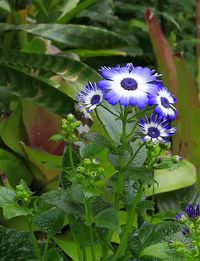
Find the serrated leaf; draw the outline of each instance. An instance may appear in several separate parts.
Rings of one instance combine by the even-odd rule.
[[[108,208],[103,210],[95,217],[94,218],[95,224],[100,227],[102,227],[110,229],[114,231],[119,232],[119,226],[118,219],[118,215],[116,210],[112,208]]]
[[[2,207],[7,204],[11,204],[9,203],[13,204],[16,203],[16,195],[15,191],[11,189],[4,186],[0,186],[0,207]]]
[[[4,205],[3,206],[3,214],[5,218],[5,219],[9,219],[19,216],[23,216],[32,215],[32,210],[28,208],[23,207],[19,205],[16,203],[8,203]]]
[[[168,244],[164,243],[157,243],[159,244],[155,244],[150,246],[146,248],[141,252],[139,256],[141,257],[145,256],[149,256],[161,259],[162,260],[167,260],[165,261],[169,260],[170,261],[171,259],[171,257],[165,252],[169,251],[169,247]]]
[[[55,249],[50,249],[47,253],[47,255],[45,261],[64,261],[63,257],[61,256],[58,250],[54,248]]]
[[[16,230],[12,229],[9,229],[2,226],[0,226],[0,250],[1,248],[0,255],[0,260],[3,261],[15,261],[17,256],[17,260],[23,260],[34,259],[35,257],[35,252],[32,243],[30,235],[30,233],[24,232],[20,232]]]
[[[36,215],[33,220],[33,223],[38,226],[41,230],[49,234],[53,235],[60,232],[60,231],[64,224],[64,221],[65,215],[63,211],[57,208],[53,207],[53,208],[47,210],[43,212]]]

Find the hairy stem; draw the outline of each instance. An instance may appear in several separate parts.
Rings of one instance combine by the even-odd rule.
[[[123,260],[118,258],[122,258],[125,254],[126,249],[127,247],[128,239],[132,232],[133,228],[133,222],[135,219],[137,215],[137,210],[136,212],[137,205],[139,202],[141,198],[143,190],[143,186],[141,185],[137,192],[137,194],[134,202],[132,207],[130,207],[127,214],[127,218],[125,230],[122,237],[120,244],[112,260],[113,261],[118,260],[116,259]]]
[[[43,261],[43,258],[41,256],[39,245],[34,233],[33,228],[32,230],[31,220],[28,220],[28,225],[30,233],[32,240],[36,255],[38,260]]]

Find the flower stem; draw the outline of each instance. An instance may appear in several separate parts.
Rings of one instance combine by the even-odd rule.
[[[127,140],[126,133],[126,123],[127,115],[128,113],[126,108],[125,107],[124,113],[122,119],[122,131],[121,142],[121,146],[119,154],[119,161],[118,172],[116,188],[115,199],[114,205],[116,209],[120,209],[119,208],[120,197],[123,191],[124,179],[124,154],[126,143],[126,138]]]
[[[47,255],[48,248],[50,237],[48,234],[47,236],[45,244],[45,247],[43,255],[43,261],[47,260],[46,254]]]
[[[69,159],[71,168],[73,173],[74,173],[75,167],[74,168],[73,154],[72,148],[72,144],[70,141],[69,146]]]
[[[122,237],[120,244],[112,260],[113,261],[117,260],[117,259],[122,257],[126,254],[125,253],[127,247],[128,239],[132,232],[133,227],[133,223],[136,217],[137,213],[136,209],[137,205],[139,202],[141,198],[143,190],[143,186],[141,185],[137,192],[137,194],[134,202],[132,207],[129,208],[127,215],[127,220],[125,230]],[[122,260],[121,258],[120,260]]]
[[[29,229],[33,244],[36,254],[38,260],[43,261],[43,257],[42,259],[41,255],[38,242],[35,236],[34,232],[32,228],[31,222],[32,221],[28,220],[28,225]]]
[[[92,261],[96,261],[96,255],[95,251],[94,238],[92,224],[92,219],[91,206],[89,200],[85,199],[84,201],[86,216],[86,221],[88,225],[89,233],[89,237],[91,249]]]

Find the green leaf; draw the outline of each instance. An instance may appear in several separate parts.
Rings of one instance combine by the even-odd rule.
[[[99,49],[116,48],[121,47],[128,46],[127,40],[120,35],[111,31],[110,31],[96,27],[81,25],[70,24],[66,25],[56,24],[42,24],[22,26],[22,25],[17,26],[5,24],[0,24],[0,31],[20,30],[28,32],[34,35],[40,36],[57,42],[65,44],[65,48],[66,47],[93,49]]]
[[[161,193],[175,190],[189,186],[193,185],[196,181],[197,180],[196,171],[195,167],[189,162],[187,160],[183,160],[183,164],[182,164],[177,168],[173,170],[168,169],[156,170],[154,174],[154,178],[158,184],[154,184],[154,194],[158,194]],[[146,196],[151,196],[153,193],[153,186],[150,186],[152,187],[146,189],[145,192]]]
[[[60,170],[62,159],[62,157],[60,156],[53,155],[42,150],[37,148],[34,148],[30,146],[28,146],[22,142],[20,144],[24,151],[26,156],[30,162],[34,164],[34,166],[38,168],[37,169],[33,169],[34,174],[36,179],[40,181],[40,183],[48,183],[58,177]]]
[[[41,230],[47,233],[52,235],[60,232],[64,224],[65,215],[63,211],[57,208],[54,207],[50,209],[36,215],[33,220],[33,223],[38,226]]]
[[[161,259],[162,260],[170,260],[168,261],[172,260],[171,257],[165,252],[169,251],[169,247],[167,243],[159,243],[152,245],[146,248],[141,252],[139,256],[141,257],[146,256],[150,256]]]
[[[170,221],[165,221],[165,222],[158,224],[155,225],[151,224],[144,224],[141,228],[138,233],[138,237],[139,237],[141,244],[143,250],[144,248],[154,244],[159,243],[164,240],[165,241],[169,241],[172,236],[177,232],[181,230],[181,227],[179,223],[178,222]]]
[[[50,249],[47,253],[47,255],[45,261],[64,261],[63,257],[61,256],[58,250],[54,248],[55,249]]]
[[[32,180],[33,177],[32,174],[26,167],[22,162],[21,160],[20,160],[12,154],[11,153],[0,148],[0,171],[2,171],[6,176],[10,185],[14,188],[18,185],[21,179],[25,180],[28,184],[30,184]],[[12,174],[15,173],[15,175]]]
[[[16,203],[8,203],[4,205],[3,206],[3,214],[5,218],[5,219],[9,219],[19,216],[23,216],[32,215],[32,210],[21,206]]]
[[[59,189],[55,189],[50,191],[46,193],[44,193],[41,197],[41,199],[52,206],[58,207],[57,208],[62,210],[66,213],[69,213],[71,209],[67,201],[68,196],[68,192],[65,190]]]
[[[8,204],[12,203],[10,204],[16,203],[16,195],[15,191],[6,187],[2,186],[0,186],[0,207],[2,207],[7,204]]]
[[[96,2],[98,0],[87,0],[83,1],[79,4],[78,5],[76,4],[80,1],[74,0],[72,1],[68,1],[66,5],[65,6],[65,10],[63,12],[61,17],[59,18],[58,23],[67,23],[71,20],[80,12]],[[73,6],[74,7],[70,10],[69,6]],[[67,8],[67,13],[66,11]]]
[[[50,110],[62,116],[64,116],[74,110],[73,102],[71,98],[66,95],[58,90],[52,85],[50,83],[38,78],[23,72],[17,69],[12,68],[7,66],[0,67],[3,72],[4,77],[6,77],[8,84],[9,82],[10,91],[16,95],[22,97],[26,99],[30,99],[37,104]]]
[[[1,0],[0,3],[0,9],[1,9],[9,13],[11,12],[11,10],[9,2],[5,0]]]
[[[104,137],[99,134],[95,133],[89,133],[82,136],[87,140],[91,142],[89,143],[81,143],[80,150],[80,154],[83,158],[94,157],[98,154],[104,150],[109,147],[109,143]]]
[[[22,149],[20,145],[20,141],[22,137],[21,138],[21,133],[23,133],[23,127],[21,119],[21,107],[19,106],[17,106],[14,110],[9,117],[3,119],[0,124],[0,134],[3,141],[9,148],[18,153],[22,155],[24,155],[24,151]],[[15,135],[13,135],[13,130],[15,130]]]
[[[0,255],[0,260],[3,261],[13,261],[17,259],[18,260],[23,260],[34,259],[35,257],[35,252],[33,248],[31,239],[30,237],[30,233],[22,232],[13,229],[9,229],[2,226],[0,226],[0,250],[1,248]]]
[[[112,208],[108,208],[103,210],[98,214],[98,215],[94,217],[95,224],[100,227],[102,227],[110,229],[114,231],[119,232],[119,226],[118,219],[118,215],[116,210]]]
[[[47,50],[47,46],[43,39],[37,38],[33,38],[30,42],[23,46],[22,50],[20,51],[27,53],[35,53],[42,54],[46,52]]]

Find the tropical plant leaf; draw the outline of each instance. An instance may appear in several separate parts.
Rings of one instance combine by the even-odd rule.
[[[65,44],[65,46],[77,48],[96,49],[104,49],[113,48],[124,47],[129,45],[126,39],[120,35],[111,31],[110,31],[96,27],[89,26],[83,25],[70,24],[66,25],[58,24],[50,24],[24,25],[19,25],[19,26],[4,24],[0,24],[0,31],[6,31],[17,30],[29,32],[29,33],[61,43]]]
[[[9,83],[10,91],[16,95],[24,98],[29,99],[37,104],[50,110],[62,116],[64,116],[74,110],[73,104],[73,100],[63,93],[58,90],[52,85],[48,82],[28,74],[22,71],[4,65],[0,67],[1,71],[1,76],[3,72],[3,77],[6,77],[7,82]]]
[[[154,174],[154,180],[155,178],[157,184],[154,184],[154,188],[152,185],[151,187],[146,189],[145,192],[146,196],[150,196],[153,194],[157,194],[171,191],[186,187],[195,184],[196,180],[197,180],[196,171],[195,167],[188,161],[187,160],[183,160],[183,164],[177,168],[175,169],[168,169],[156,170]]]
[[[22,161],[9,152],[0,148],[0,171],[4,173],[6,176],[10,185],[14,188],[17,186],[22,178],[26,183],[30,184],[32,180],[33,177],[32,174],[22,162]],[[12,174],[15,173],[15,175]]]

